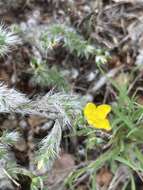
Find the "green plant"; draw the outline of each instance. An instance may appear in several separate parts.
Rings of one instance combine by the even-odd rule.
[[[37,84],[41,86],[41,87],[52,86],[50,87],[55,87],[59,90],[63,90],[67,91],[71,88],[68,87],[70,86],[66,80],[61,72],[61,71],[58,70],[57,67],[54,66],[51,68],[48,67],[48,63],[47,65],[46,62],[39,63],[34,59],[32,59],[31,63],[32,71],[34,74],[32,78],[32,82]]]
[[[102,150],[102,146],[106,146],[108,149],[99,155],[96,160],[90,161],[91,163],[84,167],[72,173],[69,177],[67,181],[71,188],[75,186],[73,182],[79,181],[77,180],[87,173],[91,176],[96,174],[99,169],[104,165],[107,164],[112,167],[116,165],[116,166],[112,172],[115,172],[119,165],[123,165],[127,166],[129,174],[127,181],[130,182],[131,188],[132,190],[136,189],[135,182],[134,173],[138,174],[142,181],[143,165],[142,143],[143,135],[143,106],[138,104],[134,95],[131,98],[128,94],[128,90],[127,86],[118,87],[115,83],[114,85],[117,93],[116,101],[112,105],[112,112],[111,116],[110,121],[112,128],[112,133],[108,135],[106,132],[102,132],[99,140],[99,130],[94,129],[90,128],[88,130],[86,126],[79,135],[86,135],[86,139],[87,149],[93,149],[99,145]],[[104,136],[108,136],[104,140]]]
[[[13,89],[8,89],[5,85],[1,84],[0,87],[0,113],[8,113],[13,114],[13,113],[25,115],[33,114],[34,115],[38,115],[46,118],[54,123],[51,130],[44,139],[42,139],[40,143],[36,145],[37,150],[34,153],[33,168],[32,170],[24,168],[16,164],[15,159],[11,160],[7,159],[10,151],[9,148],[19,141],[18,134],[14,132],[9,133],[5,130],[0,138],[1,143],[0,156],[0,162],[5,161],[5,163],[2,168],[2,178],[4,177],[8,182],[13,181],[17,187],[18,185],[18,174],[22,174],[28,176],[31,180],[31,190],[38,190],[39,188],[44,189],[44,178],[47,177],[47,173],[51,168],[55,159],[58,155],[60,149],[60,145],[62,134],[62,130],[67,126],[71,126],[76,120],[81,122],[83,125],[83,119],[81,115],[82,105],[81,99],[76,95],[63,92],[64,93],[48,93],[44,96],[36,98],[35,100],[30,100],[23,94]],[[40,33],[36,40],[36,46],[40,49],[43,54],[49,53],[48,51],[59,45],[67,49],[70,53],[75,55],[78,57],[87,59],[91,57],[95,60],[98,66],[106,62],[109,56],[106,52],[96,48],[88,41],[82,37],[72,28],[62,25],[53,25]],[[87,172],[92,176],[105,162],[109,161],[111,163],[110,159],[120,162],[125,163],[125,157],[119,157],[121,152],[120,147],[115,146],[119,141],[123,149],[124,145],[125,136],[115,131],[114,123],[119,127],[122,120],[118,123],[114,120],[116,117],[117,109],[115,109],[116,113],[113,112],[115,116],[113,120],[113,129],[113,133],[109,139],[109,150],[103,154],[98,159],[87,166],[77,171],[78,173],[72,175],[69,181],[72,186],[72,182],[86,172]],[[36,58],[32,59],[31,64],[33,76],[32,80],[42,86],[49,86],[56,87],[60,90],[68,90],[70,86],[66,82],[61,72],[55,67],[50,68],[42,56],[42,61],[38,61]],[[2,26],[0,29],[0,54],[3,55],[9,51],[9,48],[21,42],[15,34],[10,32]],[[96,138],[92,135],[96,132],[86,128],[81,132],[88,136],[88,141],[85,142],[87,150],[92,149],[94,145],[99,146],[107,142],[100,138]],[[140,158],[140,153],[138,148],[137,151]],[[124,95],[119,94],[119,98]],[[133,135],[134,133],[130,131],[129,131]],[[9,186],[12,186],[11,182]],[[137,115],[138,118],[140,115]],[[125,95],[123,99],[125,99]]]
[[[77,95],[70,94],[64,93],[53,93],[51,92],[42,97],[38,97],[38,98],[34,100],[30,100],[23,94],[13,89],[9,89],[5,86],[1,84],[0,89],[0,113],[11,113],[9,114],[18,113],[24,115],[39,115],[47,118],[55,123],[53,126],[52,131],[41,141],[35,154],[35,158],[33,161],[34,167],[35,169],[31,171],[31,170],[23,168],[17,165],[15,159],[11,160],[7,159],[10,151],[9,148],[10,146],[15,144],[19,139],[18,133],[14,132],[9,133],[5,130],[0,138],[1,143],[0,152],[0,162],[6,161],[3,167],[4,172],[3,176],[6,174],[5,178],[10,177],[13,182],[18,186],[19,184],[14,180],[17,179],[17,174],[22,174],[28,176],[32,179],[31,189],[38,189],[39,185],[35,188],[35,184],[39,184],[39,180],[40,180],[40,187],[44,188],[43,183],[43,177],[47,176],[47,172],[51,168],[53,163],[55,159],[58,155],[60,148],[60,144],[62,132],[62,129],[67,126],[71,126],[76,116],[80,114],[82,106],[81,101]],[[41,170],[44,169],[41,174]]]
[[[55,158],[57,157],[60,149],[60,144],[62,132],[63,128],[68,125],[72,125],[73,120],[77,114],[81,113],[81,104],[78,96],[72,94],[62,93],[55,93],[51,92],[42,97],[38,97],[34,100],[30,100],[23,94],[13,89],[8,89],[5,85],[1,83],[0,86],[0,113],[8,113],[13,114],[13,113],[25,115],[33,114],[34,115],[39,115],[47,118],[55,123],[51,131],[40,143],[37,147],[37,151],[35,153],[35,159],[33,160],[35,169],[31,171],[31,170],[24,168],[17,164],[13,154],[10,148],[20,141],[20,136],[18,132],[1,131],[0,140],[0,161],[1,171],[0,180],[5,181],[0,187],[2,189],[6,187],[13,190],[13,186],[11,180],[15,185],[19,187],[18,179],[17,175],[20,174],[27,176],[32,179],[31,188],[32,190],[40,188],[44,189],[43,181],[45,176],[47,176],[47,171],[51,168]],[[36,78],[40,76],[40,86],[44,83],[48,83],[48,85],[55,85],[59,88],[64,88],[66,83],[62,77],[59,73],[56,68],[49,69],[45,63],[39,64],[33,61],[32,66],[34,70]],[[11,49],[9,48],[14,46],[20,42],[19,38],[13,33],[3,26],[0,26],[0,54],[4,55]],[[45,168],[44,173],[39,175],[40,170]],[[11,159],[8,159],[10,155]]]
[[[53,25],[52,25],[47,28],[43,29],[43,31],[38,35],[38,39],[35,40],[39,43],[36,45],[45,55],[46,53],[50,51],[59,46],[61,46],[65,48],[72,54],[78,57],[83,58],[89,59],[90,57],[95,58],[96,62],[105,63],[109,57],[109,55],[106,51],[96,47],[93,45],[92,45],[90,41],[84,39],[82,35],[78,34],[75,29],[65,25],[59,24],[55,24]]]
[[[10,51],[12,47],[16,47],[14,46],[21,43],[21,42],[17,35],[14,34],[16,33],[11,32],[9,28],[8,28],[4,25],[1,24],[0,27],[0,56],[2,56],[6,54]]]
[[[50,134],[43,139],[39,145],[40,147],[38,151],[37,150],[37,155],[35,159],[39,161],[38,162],[37,168],[40,170],[41,169],[47,168],[47,170],[52,167],[53,162],[58,155],[59,154],[60,146],[62,131],[61,127],[58,121],[59,120],[56,120],[53,128]]]

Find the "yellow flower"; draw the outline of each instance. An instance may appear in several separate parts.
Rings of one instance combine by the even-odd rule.
[[[104,104],[97,106],[95,104],[91,103],[87,103],[85,107],[84,108],[84,115],[88,123],[92,126],[99,129],[103,129],[109,131],[111,130],[111,127],[108,119],[106,118],[108,113],[111,111],[111,106],[106,104]]]

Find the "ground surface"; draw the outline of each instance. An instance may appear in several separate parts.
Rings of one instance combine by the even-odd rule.
[[[137,89],[141,90],[143,73],[142,70],[137,71],[136,76],[130,75],[134,67],[143,64],[143,4],[141,0],[112,0],[101,1],[97,0],[72,0],[34,1],[17,1],[11,0],[12,3],[6,4],[3,0],[0,6],[0,19],[8,25],[18,24],[21,27],[38,27],[42,25],[47,27],[51,24],[56,23],[61,23],[74,28],[81,35],[86,39],[90,39],[91,43],[97,47],[103,48],[110,52],[111,57],[104,69],[120,84],[130,81],[132,92]],[[56,47],[55,52],[51,54],[46,58],[50,66],[54,64],[64,71],[70,73],[66,79],[70,83],[72,91],[83,96],[86,95],[90,101],[101,103],[105,102],[107,103],[111,101],[114,94],[111,93],[110,86],[107,81],[99,72],[93,59],[80,58],[69,54],[69,52]],[[36,54],[36,50],[33,50],[32,43],[25,42],[9,54],[0,59],[0,80],[6,83],[9,87],[13,87],[26,94],[30,98],[40,94],[43,95],[54,87],[52,86],[44,86],[36,85],[31,82],[32,74],[29,72],[31,59]],[[32,157],[34,147],[32,140],[33,138],[40,139],[48,133],[40,127],[47,121],[43,118],[30,116],[24,118],[18,115],[13,116],[9,115],[1,115],[1,129],[18,129],[23,135],[23,141],[14,148],[14,152],[17,158],[17,162],[23,166],[28,166]],[[60,159],[56,161],[52,170],[49,178],[46,182],[49,190],[64,189],[62,183],[71,170],[85,161],[84,152],[84,137],[69,137],[63,139],[61,147],[61,155]],[[112,179],[112,175],[107,168],[102,168],[97,177],[99,184],[106,190],[108,185]],[[89,189],[88,184],[88,176],[86,176],[77,183],[74,189],[84,190]],[[99,150],[88,153],[89,160],[95,159]],[[22,189],[27,190],[30,188],[25,186],[26,182],[21,179]],[[139,94],[139,101],[143,102],[141,91]],[[65,137],[70,131],[65,131]],[[143,188],[139,186],[138,190]]]

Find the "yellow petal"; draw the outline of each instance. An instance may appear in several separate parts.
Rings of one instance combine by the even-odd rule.
[[[96,108],[96,111],[95,116],[99,119],[105,119],[107,115],[111,110],[111,106],[106,104],[103,104],[101,105]]]
[[[87,103],[85,107],[84,108],[84,115],[87,120],[88,122],[88,120],[92,120],[96,115],[96,105],[92,103]]]
[[[110,131],[112,128],[111,127],[108,119],[100,119],[102,120],[98,119],[94,121],[95,122],[91,124],[92,126],[99,129],[103,129],[107,131]]]
[[[84,115],[87,120],[88,123],[92,126],[96,128],[108,130],[106,131],[110,131],[111,129],[110,123],[109,122],[106,118],[107,114],[111,111],[111,106],[110,106],[106,104],[101,105],[97,107],[96,106],[96,105],[92,103],[88,103],[85,107],[83,111],[84,111]]]

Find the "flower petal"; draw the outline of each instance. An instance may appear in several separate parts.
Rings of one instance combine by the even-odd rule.
[[[103,130],[110,131],[112,128],[111,127],[108,119],[101,119],[103,120],[98,119],[94,121],[94,123],[93,121],[91,125],[96,128],[101,129],[105,129]]]
[[[86,106],[85,105],[83,112],[84,110],[84,115],[88,122],[89,119],[90,120],[94,119],[96,116],[96,105],[92,103],[87,103]]]
[[[107,115],[111,110],[111,106],[106,104],[103,104],[101,105],[96,108],[96,111],[95,116],[99,119],[105,119]]]

